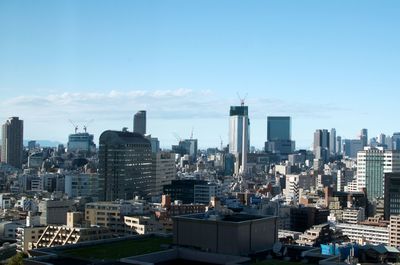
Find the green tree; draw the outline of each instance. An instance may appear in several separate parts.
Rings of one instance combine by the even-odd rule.
[[[26,257],[25,254],[21,253],[18,253],[12,257],[8,260],[7,265],[23,265],[23,259]]]

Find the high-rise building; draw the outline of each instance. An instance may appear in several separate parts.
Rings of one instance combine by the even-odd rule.
[[[336,129],[334,128],[332,128],[330,132],[329,141],[331,142],[329,143],[330,149],[330,154],[334,156],[335,155],[337,154],[336,143]]]
[[[364,128],[363,130],[362,128],[360,135],[360,139],[362,142],[363,147],[367,146],[368,144],[368,130]]]
[[[250,121],[248,115],[248,106],[244,106],[244,103],[240,106],[231,106],[230,111],[230,116],[229,139],[229,152],[234,155],[236,159],[235,166],[235,174],[246,173],[247,159],[247,154],[249,153],[250,141],[250,137],[249,133],[250,129]]]
[[[384,194],[384,173],[391,173],[400,172],[400,153],[396,151],[384,151],[383,147],[374,148],[370,147],[366,147],[363,151],[358,152],[357,157],[357,185],[358,189],[366,188],[367,192],[368,199],[372,201],[374,199],[379,198],[383,198]]]
[[[175,155],[174,153],[164,152],[160,152],[156,153],[153,153],[152,157],[153,159],[153,174],[155,178],[155,195],[162,195],[164,186],[171,184],[172,180],[176,180],[176,174]]]
[[[342,138],[341,136],[337,136],[336,139],[336,153],[340,155],[341,153],[342,155]]]
[[[384,194],[384,212],[385,220],[389,220],[391,216],[400,216],[400,173],[385,173],[385,177],[384,186],[385,187]]]
[[[356,157],[357,159],[357,154],[358,152],[363,150],[363,144],[362,140],[356,139],[344,139],[343,142],[343,155],[347,157],[355,159]]]
[[[143,135],[147,134],[146,133],[146,111],[144,110],[140,110],[142,111],[138,111],[134,116],[134,119],[133,130],[135,133],[139,133]]]
[[[16,117],[11,117],[3,124],[2,129],[2,142],[1,157],[1,161],[17,168],[21,168],[23,161],[23,121]]]
[[[314,151],[315,159],[321,160],[322,161],[326,163],[328,161],[330,152],[330,134],[328,130],[324,129],[322,130],[316,130],[314,134]]]
[[[94,153],[96,150],[96,146],[94,142],[94,135],[85,132],[81,133],[77,133],[69,135],[67,148],[68,152],[77,152],[90,153]]]
[[[294,152],[295,146],[295,142],[291,140],[291,117],[281,117],[277,116],[275,117],[267,117],[267,142],[265,143],[265,147],[266,151],[276,154],[279,154],[285,156],[282,158],[287,158],[288,155]]]
[[[100,199],[111,201],[118,199],[131,199],[137,195],[146,197],[150,196],[155,185],[155,179],[152,174],[152,160],[151,143],[143,135],[126,131],[111,131],[109,130],[102,133],[99,140],[99,175]]]

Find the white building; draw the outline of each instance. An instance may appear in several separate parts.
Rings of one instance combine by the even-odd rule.
[[[250,143],[250,136],[249,132],[250,128],[250,123],[248,115],[248,108],[243,102],[241,106],[231,106],[230,111],[229,137],[229,152],[236,156],[235,170],[235,174],[246,173],[247,155],[249,151]]]
[[[348,224],[342,223],[335,226],[342,230],[343,235],[348,236],[352,242],[356,242],[362,244],[370,244],[377,245],[382,244],[389,245],[389,227],[381,226],[364,225],[356,224]]]
[[[357,224],[365,220],[365,209],[361,207],[359,208],[347,208],[343,210],[343,215],[342,219],[344,223],[355,224]]]
[[[89,174],[85,173],[71,173],[65,175],[65,192],[68,196],[73,198],[78,197],[91,197],[96,200],[98,198],[99,188],[99,175],[96,173]]]
[[[163,192],[163,186],[171,184],[172,180],[176,179],[176,173],[175,154],[166,152],[159,152],[153,154],[153,174],[155,177],[155,184],[154,195],[161,195]]]

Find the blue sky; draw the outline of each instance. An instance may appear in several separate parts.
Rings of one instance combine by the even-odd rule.
[[[400,1],[300,1],[296,0],[256,1],[171,1],[167,0],[151,1],[4,1],[0,1],[0,119],[4,120],[9,116],[20,116],[25,122],[25,139],[48,139],[66,142],[68,134],[73,131],[69,119],[82,124],[94,118],[89,128],[97,139],[102,130],[132,127],[132,116],[139,108],[148,110],[148,131],[161,139],[161,145],[166,147],[175,142],[174,132],[184,138],[189,137],[192,127],[201,147],[219,146],[220,135],[227,144],[229,106],[240,103],[236,93],[246,94],[250,112],[252,145],[261,148],[266,138],[266,116],[271,115],[289,115],[293,117],[293,136],[300,147],[310,147],[314,129],[335,127],[342,137],[355,138],[361,128],[368,128],[372,137],[382,132],[389,134],[400,130],[398,123],[398,110],[400,73]]]

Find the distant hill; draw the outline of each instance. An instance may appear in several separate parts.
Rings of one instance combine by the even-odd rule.
[[[57,141],[43,140],[34,140],[42,147],[58,147],[59,144],[64,144],[62,143]],[[24,143],[23,141],[24,146],[27,146],[29,141],[31,140],[24,140]]]

